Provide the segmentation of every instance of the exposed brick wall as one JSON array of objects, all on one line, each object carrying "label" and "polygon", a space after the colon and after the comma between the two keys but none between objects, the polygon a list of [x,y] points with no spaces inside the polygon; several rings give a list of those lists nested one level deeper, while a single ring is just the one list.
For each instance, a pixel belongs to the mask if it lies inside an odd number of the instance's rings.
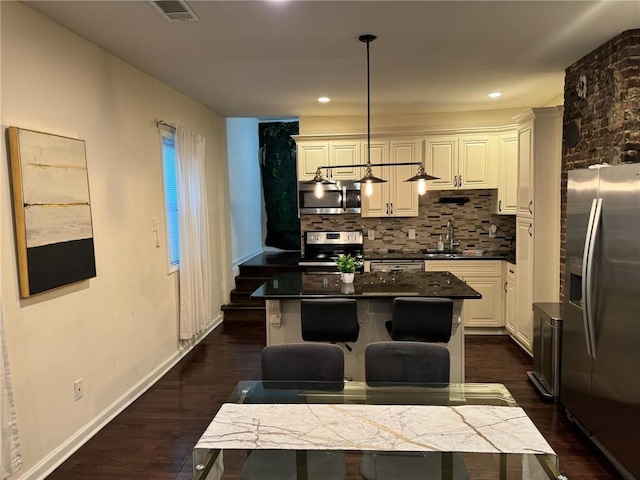
[{"label": "exposed brick wall", "polygon": [[[564,290],[564,271],[566,228],[566,203],[567,171],[603,162],[617,164],[628,161],[640,162],[640,129],[640,29],[625,31],[567,68],[565,78],[564,115],[563,121],[565,138],[563,149],[561,193],[561,298]],[[568,132],[574,124],[578,130],[578,142],[573,148],[567,145]],[[582,99],[578,92],[578,84],[584,85]]]},{"label": "exposed brick wall", "polygon": [[[451,219],[454,223],[454,238],[460,241],[460,249],[481,249],[509,253],[515,249],[515,216],[495,215],[491,213],[491,190],[456,190],[455,192],[439,191],[429,192],[419,199],[419,217],[399,218],[363,218],[358,214],[332,215],[302,215],[301,220],[301,231],[326,230],[362,230],[365,236],[364,245],[365,253],[387,253],[390,249],[400,253],[415,253],[423,249],[436,250],[439,236],[445,236],[447,220]],[[438,203],[439,197],[468,197],[470,201],[463,205]],[[489,238],[489,227],[492,223],[498,227],[495,238]],[[416,239],[408,239],[408,229],[416,229]],[[376,239],[368,241],[367,234],[368,230],[374,230]]]}]

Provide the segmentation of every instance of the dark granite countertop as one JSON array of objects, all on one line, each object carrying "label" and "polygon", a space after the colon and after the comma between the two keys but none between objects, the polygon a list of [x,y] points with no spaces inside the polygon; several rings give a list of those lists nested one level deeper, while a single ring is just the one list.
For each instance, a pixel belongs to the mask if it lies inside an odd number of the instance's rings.
[{"label": "dark granite countertop", "polygon": [[450,253],[425,250],[414,252],[406,252],[372,253],[364,253],[364,259],[373,261],[382,260],[387,260],[391,261],[400,260],[505,260],[511,263],[515,263],[515,252],[511,251],[486,251],[479,255],[464,253]]},{"label": "dark granite countertop", "polygon": [[456,299],[478,299],[482,298],[481,294],[449,272],[421,272],[417,273],[397,272],[384,272],[356,274],[353,284],[343,284],[339,274],[308,274],[296,272],[278,273],[271,277],[252,294],[252,298],[273,299],[328,298],[392,298],[402,296],[440,297]]}]

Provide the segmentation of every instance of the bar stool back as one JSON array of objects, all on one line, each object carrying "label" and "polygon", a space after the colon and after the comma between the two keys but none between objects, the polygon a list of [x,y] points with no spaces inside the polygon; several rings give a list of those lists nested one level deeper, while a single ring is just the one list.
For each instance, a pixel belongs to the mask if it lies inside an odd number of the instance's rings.
[{"label": "bar stool back", "polygon": [[360,328],[357,319],[357,303],[355,299],[301,299],[301,327],[302,339],[306,341],[319,342],[344,343],[348,350],[352,350],[346,343],[357,341]]},{"label": "bar stool back", "polygon": [[400,341],[420,341],[425,342],[448,343],[451,337],[453,310],[453,303],[452,299],[438,298],[412,297],[398,297],[393,300],[391,321],[387,321],[385,325],[393,340]]}]

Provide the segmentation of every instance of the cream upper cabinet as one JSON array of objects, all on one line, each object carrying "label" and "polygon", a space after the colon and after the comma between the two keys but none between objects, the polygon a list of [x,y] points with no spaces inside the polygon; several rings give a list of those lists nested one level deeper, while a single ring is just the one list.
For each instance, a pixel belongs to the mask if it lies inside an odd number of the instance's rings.
[{"label": "cream upper cabinet", "polygon": [[495,162],[493,149],[494,139],[494,134],[463,134],[459,135],[436,137],[427,137],[425,141],[425,165],[427,173],[440,178],[429,182],[430,190],[477,189],[496,188],[496,183],[494,179]]},{"label": "cream upper cabinet", "polygon": [[[406,165],[408,166],[389,167],[389,195],[391,216],[404,217],[411,217],[418,216],[419,198],[417,191],[417,182],[405,182],[405,180],[414,176],[417,172],[417,165]],[[413,163],[422,161],[422,141],[418,140],[392,140],[390,143],[390,164],[403,163]]]},{"label": "cream upper cabinet", "polygon": [[332,169],[328,168],[324,169],[322,173],[326,179],[341,180],[356,180],[361,178],[361,168],[354,166],[361,163],[361,151],[362,143],[359,139],[353,140],[312,141],[298,142],[297,150],[298,180],[310,180],[314,178],[318,167],[323,166],[345,166],[353,165],[353,167],[337,168]]},{"label": "cream upper cabinet", "polygon": [[[309,180],[313,179],[319,166],[325,166],[329,164],[329,142],[320,142],[306,142],[297,144],[297,172],[298,180]],[[322,172],[326,176],[328,172]]]},{"label": "cream upper cabinet", "polygon": [[532,139],[533,133],[532,121],[528,121],[519,128],[518,135],[518,165],[517,198],[517,215],[522,216],[533,216],[533,182],[534,178],[533,169],[533,143]]},{"label": "cream upper cabinet", "polygon": [[495,188],[496,186],[493,173],[494,169],[494,163],[492,148],[494,139],[492,136],[462,135],[459,139],[459,162],[457,187],[465,189]]},{"label": "cream upper cabinet", "polygon": [[[393,140],[388,142],[371,141],[371,164],[386,164],[382,167],[372,167],[372,171],[375,176],[386,180],[388,182],[373,184],[373,194],[369,198],[365,192],[366,185],[362,185],[362,217],[411,217],[418,216],[418,200],[417,185],[403,181],[417,173],[417,166],[406,166],[392,167],[387,165],[399,163],[412,163],[419,162],[422,156],[422,143],[418,140]],[[362,163],[366,163],[368,147],[365,142],[363,146],[364,155]]]},{"label": "cream upper cabinet", "polygon": [[447,261],[437,260],[425,262],[425,270],[430,271],[448,271],[464,281],[482,295],[481,299],[464,301],[462,315],[465,327],[502,327],[504,323],[503,315],[502,278],[502,260],[461,260]]},{"label": "cream upper cabinet", "polygon": [[[382,217],[389,216],[389,193],[387,183],[374,183],[372,185],[373,193],[369,196],[366,195],[366,186],[362,183],[361,188],[362,206],[361,217]],[[362,164],[367,163],[367,158],[369,158],[371,164],[387,164],[389,157],[389,146],[388,142],[378,142],[372,141],[370,147],[370,156],[368,155],[369,149],[366,144],[362,147],[363,155]],[[385,179],[389,181],[387,167],[372,167],[372,171],[373,175],[379,178]]]},{"label": "cream upper cabinet", "polygon": [[563,107],[531,108],[515,118],[518,123],[518,173],[517,216],[534,216],[537,207],[542,212],[548,213],[552,209],[559,209],[561,160],[562,152],[562,127]]},{"label": "cream upper cabinet", "polygon": [[493,203],[494,213],[502,215],[515,215],[517,211],[518,185],[518,133],[515,131],[512,133],[500,135],[497,140],[498,142],[499,162],[498,175],[498,187],[495,194]]},{"label": "cream upper cabinet", "polygon": [[362,177],[361,171],[361,167],[355,167],[355,165],[361,164],[361,148],[362,142],[355,140],[342,140],[338,141],[331,141],[329,144],[329,165],[339,165],[343,166],[348,165],[352,167],[330,169],[328,178],[335,180],[356,180]]},{"label": "cream upper cabinet", "polygon": [[457,182],[458,144],[458,138],[453,136],[445,137],[428,137],[425,141],[425,166],[427,173],[439,178],[429,182],[429,190],[448,190],[457,187],[453,184]]}]

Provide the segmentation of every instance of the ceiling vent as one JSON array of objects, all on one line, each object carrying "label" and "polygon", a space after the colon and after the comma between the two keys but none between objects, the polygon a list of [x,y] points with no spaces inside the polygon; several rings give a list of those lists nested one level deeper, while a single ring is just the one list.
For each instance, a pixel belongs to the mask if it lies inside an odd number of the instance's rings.
[{"label": "ceiling vent", "polygon": [[187,4],[186,2],[177,0],[163,0],[159,1],[149,1],[162,15],[166,19],[171,22],[194,21],[200,20],[197,16]]}]

